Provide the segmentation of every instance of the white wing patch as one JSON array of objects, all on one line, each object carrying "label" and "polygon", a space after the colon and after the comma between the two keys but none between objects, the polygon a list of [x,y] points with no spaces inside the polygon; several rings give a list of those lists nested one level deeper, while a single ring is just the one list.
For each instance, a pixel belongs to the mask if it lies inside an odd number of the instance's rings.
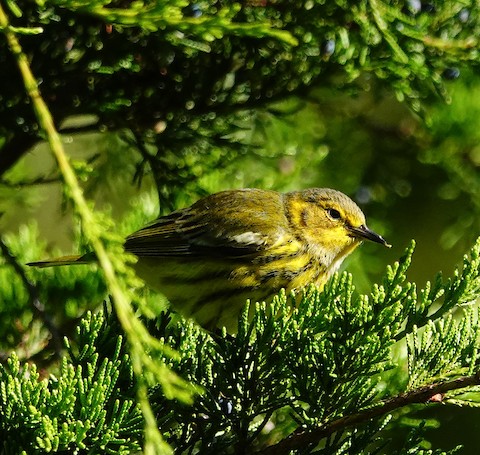
[{"label": "white wing patch", "polygon": [[232,239],[236,242],[240,244],[249,245],[263,245],[266,243],[266,239],[264,234],[248,231],[250,232],[246,232],[233,236]]}]

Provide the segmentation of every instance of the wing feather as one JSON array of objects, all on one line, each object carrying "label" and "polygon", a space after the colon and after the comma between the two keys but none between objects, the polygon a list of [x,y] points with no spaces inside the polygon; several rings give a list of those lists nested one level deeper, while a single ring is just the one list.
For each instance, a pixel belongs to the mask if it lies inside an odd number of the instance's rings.
[{"label": "wing feather", "polygon": [[125,245],[126,250],[139,256],[160,257],[204,256],[219,257],[243,257],[250,256],[269,248],[278,238],[285,223],[282,197],[279,193],[254,189],[229,191],[215,194],[199,201],[192,206],[159,218],[149,225],[127,237]]}]

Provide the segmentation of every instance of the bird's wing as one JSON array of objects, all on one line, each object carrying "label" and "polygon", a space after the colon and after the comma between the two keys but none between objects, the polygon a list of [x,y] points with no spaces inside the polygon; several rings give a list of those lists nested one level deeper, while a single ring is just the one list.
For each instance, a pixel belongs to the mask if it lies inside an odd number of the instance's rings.
[{"label": "bird's wing", "polygon": [[286,224],[282,197],[278,193],[258,190],[238,190],[218,193],[201,200],[191,207],[174,212],[167,216],[161,217],[146,227],[127,237],[125,244],[126,250],[139,256],[162,257],[201,256],[224,257],[245,257],[269,248],[278,238]]}]

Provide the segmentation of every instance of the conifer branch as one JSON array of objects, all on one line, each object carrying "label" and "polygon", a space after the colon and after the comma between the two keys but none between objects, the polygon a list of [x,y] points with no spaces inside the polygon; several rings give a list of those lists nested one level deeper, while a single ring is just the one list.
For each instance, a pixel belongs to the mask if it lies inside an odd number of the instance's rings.
[{"label": "conifer branch", "polygon": [[440,382],[424,386],[418,388],[381,401],[377,406],[363,410],[359,412],[339,418],[315,429],[310,431],[298,430],[278,443],[255,453],[263,455],[277,455],[288,454],[292,451],[306,446],[312,444],[317,444],[324,438],[350,427],[359,425],[373,419],[411,404],[434,402],[441,401],[444,394],[450,391],[480,385],[480,370],[472,375],[459,377],[448,381]]},{"label": "conifer branch", "polygon": [[[26,91],[31,101],[38,124],[45,136],[63,179],[66,191],[82,224],[83,232],[94,252],[112,298],[116,313],[129,342],[133,368],[137,377],[144,379],[148,373],[164,386],[165,396],[179,398],[187,402],[192,400],[194,388],[179,378],[165,364],[158,364],[150,355],[152,351],[174,353],[164,343],[151,337],[143,323],[137,318],[133,309],[131,296],[126,281],[127,275],[131,285],[134,280],[134,275],[128,275],[127,259],[115,257],[112,251],[117,246],[117,252],[122,248],[120,239],[104,233],[105,227],[87,203],[75,172],[64,150],[63,143],[54,121],[52,114],[40,92],[37,81],[32,71],[28,58],[24,52],[15,32],[10,25],[9,18],[0,3],[0,29],[4,34],[11,53],[15,59]],[[139,386],[138,397],[146,422],[145,435],[145,454],[155,453],[155,447],[164,453],[168,453],[167,445],[164,441],[156,425],[152,424],[152,413],[148,399]]]}]

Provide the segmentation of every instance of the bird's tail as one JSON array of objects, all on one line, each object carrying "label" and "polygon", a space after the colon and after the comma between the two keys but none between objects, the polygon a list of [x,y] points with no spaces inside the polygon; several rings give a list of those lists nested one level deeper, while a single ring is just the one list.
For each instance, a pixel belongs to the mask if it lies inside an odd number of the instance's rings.
[{"label": "bird's tail", "polygon": [[39,261],[27,263],[28,266],[38,267],[41,268],[57,266],[72,265],[88,264],[94,262],[94,256],[88,253],[84,255],[76,255],[64,256],[48,260]]}]

